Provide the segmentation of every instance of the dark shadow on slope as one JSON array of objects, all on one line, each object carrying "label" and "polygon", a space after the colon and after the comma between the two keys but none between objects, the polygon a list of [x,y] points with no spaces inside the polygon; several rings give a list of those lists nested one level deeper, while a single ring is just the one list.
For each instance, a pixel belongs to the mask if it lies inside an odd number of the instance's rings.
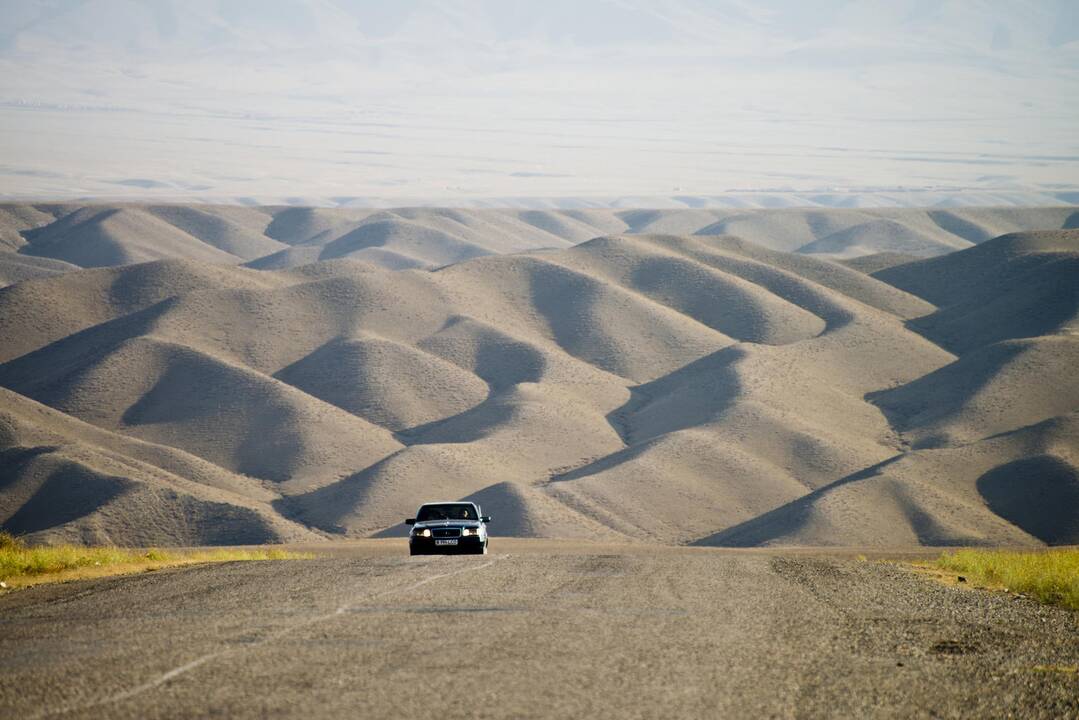
[{"label": "dark shadow on slope", "polygon": [[36,458],[59,450],[61,446],[46,445],[31,447],[8,447],[0,452],[0,491],[5,489],[21,479],[23,473],[32,461]]},{"label": "dark shadow on slope", "polygon": [[406,538],[409,534],[409,527],[403,521],[374,534],[370,537],[377,538]]},{"label": "dark shadow on slope", "polygon": [[601,300],[601,283],[594,278],[544,261],[533,260],[527,268],[527,279],[533,307],[547,323],[556,343],[562,350],[576,358],[608,372],[619,375],[622,369],[613,365],[608,358],[604,357],[606,329],[594,318],[597,303]]},{"label": "dark shadow on slope", "polygon": [[294,408],[285,402],[271,401],[261,412],[252,413],[245,427],[236,427],[233,432],[243,432],[243,439],[235,451],[236,472],[272,482],[284,482],[290,479],[298,469],[302,468],[306,445],[302,420]]},{"label": "dark shadow on slope", "polygon": [[969,242],[979,244],[993,237],[992,233],[973,222],[961,217],[949,210],[932,210],[927,212],[928,217],[940,228]]},{"label": "dark shadow on slope", "polygon": [[268,520],[252,509],[223,502],[207,501],[184,495],[179,495],[167,488],[156,492],[163,496],[168,517],[161,520],[155,530],[162,533],[164,539],[155,542],[170,543],[168,529],[177,536],[185,534],[190,538],[187,542],[210,546],[225,545],[253,545],[282,542],[282,538]]},{"label": "dark shadow on slope", "polygon": [[156,379],[153,386],[124,411],[122,418],[124,424],[131,427],[160,424],[174,426],[200,421],[206,422],[228,418],[231,411],[234,420],[226,432],[240,441],[233,454],[236,472],[274,482],[283,482],[291,477],[305,451],[304,428],[296,410],[283,395],[275,393],[275,382],[263,376],[253,380],[251,371],[246,372],[186,347],[162,344],[169,354],[163,361],[165,369]]},{"label": "dark shadow on slope", "polygon": [[324,240],[339,227],[346,226],[351,221],[353,225],[361,221],[342,216],[335,216],[332,210],[312,207],[287,207],[274,213],[273,218],[264,231],[267,237],[292,246],[306,245]]},{"label": "dark shadow on slope", "polygon": [[[572,225],[572,221],[577,219],[560,212],[555,213],[545,210],[525,210],[517,213],[518,219],[532,227],[571,243],[574,236],[581,237]],[[585,231],[598,234],[598,230],[586,226]]]},{"label": "dark shadow on slope", "polygon": [[[815,337],[823,330],[824,320],[770,292],[756,294],[762,287],[719,269],[681,258],[647,257],[639,261],[631,272],[628,284],[629,288],[706,326],[739,341],[775,345],[787,344]],[[822,327],[807,329],[802,326],[811,319],[820,323]],[[693,280],[706,280],[707,286],[697,282]]]},{"label": "dark shadow on slope", "polygon": [[[627,402],[606,415],[606,420],[628,446],[659,435],[699,425],[720,416],[733,405],[741,387],[733,365],[748,354],[744,348],[732,345],[693,361],[667,374],[647,383],[630,388],[631,396]],[[671,407],[666,416],[671,419],[652,428],[642,438],[640,429],[635,431],[634,420],[639,419],[669,403],[678,403],[680,407]]]},{"label": "dark shadow on slope", "polygon": [[366,503],[380,472],[401,453],[402,449],[355,473],[330,484],[299,495],[284,496],[271,502],[271,506],[284,517],[312,528],[335,534],[345,534],[348,530],[338,523],[354,509]]},{"label": "dark shadow on slope", "polygon": [[513,406],[506,403],[506,395],[490,396],[480,404],[455,415],[393,433],[396,440],[406,445],[470,443],[485,437],[489,432],[509,422],[513,415]]},{"label": "dark shadow on slope", "polygon": [[[473,348],[472,368],[456,363],[488,384],[493,394],[521,383],[539,383],[547,368],[547,358],[533,346],[504,333],[466,315],[453,315],[438,332],[416,344],[419,349],[453,363],[453,356],[462,348]],[[464,333],[456,334],[460,329]]]},{"label": "dark shadow on slope", "polygon": [[742,547],[755,547],[796,531],[808,521],[813,507],[820,499],[841,486],[875,477],[886,467],[902,458],[901,454],[840,479],[831,484],[757,517],[694,541],[689,544],[699,546]]},{"label": "dark shadow on slope", "polygon": [[560,482],[576,480],[612,469],[625,463],[633,460],[645,453],[648,449],[658,442],[660,438],[652,438],[648,440],[623,449],[602,457],[585,465],[563,473],[551,476],[549,482]]},{"label": "dark shadow on slope", "polygon": [[636,233],[661,217],[664,212],[660,210],[629,210],[616,212],[615,215],[628,226],[624,232],[627,234],[632,234]]},{"label": "dark shadow on slope", "polygon": [[[451,417],[455,417],[475,408],[490,396],[490,387],[470,371],[420,347],[364,334],[334,338],[300,359],[275,373],[273,377],[308,394],[391,431],[405,434],[421,432]],[[392,375],[399,371],[414,379],[407,382],[384,383],[386,373]],[[427,406],[422,413],[409,409],[416,404]]]},{"label": "dark shadow on slope", "polygon": [[184,423],[202,418],[224,403],[226,398],[233,394],[228,391],[233,383],[216,379],[196,362],[188,362],[188,358],[182,355],[169,364],[150,389],[125,410],[120,419],[125,425],[134,427],[143,425]]},{"label": "dark shadow on slope", "polygon": [[905,486],[897,481],[892,481],[891,487],[894,498],[906,517],[917,538],[920,545],[936,547],[958,547],[985,546],[990,544],[979,538],[954,534],[942,526],[928,513],[911,498]]},{"label": "dark shadow on slope", "polygon": [[[547,368],[547,358],[531,345],[490,329],[466,316],[451,317],[439,332],[418,344],[418,349],[452,363],[443,353],[449,353],[457,343],[474,346],[473,367],[462,367],[488,384],[489,392],[484,401],[459,413],[423,424],[403,429],[395,433],[396,439],[406,445],[437,443],[453,443],[470,442],[483,436],[486,431],[506,421],[512,412],[512,407],[504,402],[507,396],[517,384],[540,382]],[[446,331],[452,331],[457,325],[475,324],[479,332],[472,337],[456,337],[440,334]],[[453,430],[455,426],[459,428],[455,435]]]},{"label": "dark shadow on slope", "polygon": [[942,306],[934,313],[907,321],[907,328],[955,354],[962,354],[1000,340],[1042,336],[1056,333],[1079,314],[1079,259],[1072,257],[1055,257],[1042,255],[1026,260],[1014,260],[1011,267],[1015,272],[986,285],[967,299]]},{"label": "dark shadow on slope", "polygon": [[51,404],[36,391],[40,388],[46,388],[84,369],[89,364],[112,352],[124,342],[151,333],[158,320],[176,304],[176,298],[169,298],[142,310],[86,328],[0,365],[0,385],[47,404]]},{"label": "dark shadow on slope", "polygon": [[940,256],[897,266],[873,273],[872,277],[918,297],[941,308],[964,302],[986,302],[1003,293],[1018,290],[1032,279],[1024,276],[1059,258],[1061,253],[1073,253],[1079,246],[1079,235],[1073,230],[1048,230],[1004,234],[977,245]]},{"label": "dark shadow on slope", "polygon": [[1079,470],[1058,458],[1047,454],[1019,460],[997,467],[981,476],[975,485],[991,511],[1035,537],[1051,545],[1079,544]]},{"label": "dark shadow on slope", "polygon": [[462,499],[473,502],[481,507],[483,514],[492,518],[489,528],[490,533],[497,536],[526,537],[532,536],[531,529],[532,525],[526,505],[521,496],[522,490],[510,483],[504,482],[489,486]]},{"label": "dark shadow on slope", "polygon": [[799,254],[832,253],[841,253],[852,248],[866,248],[878,251],[900,250],[922,256],[932,256],[944,254],[954,249],[897,221],[885,218],[877,218],[835,232],[805,244],[792,251]]},{"label": "dark shadow on slope", "polygon": [[21,236],[30,244],[22,249],[25,254],[36,255],[40,253],[30,252],[30,248],[41,250],[64,240],[70,233],[80,230],[93,224],[102,222],[115,215],[119,212],[119,208],[109,208],[103,209],[92,207],[83,207],[75,210],[60,217],[55,221],[40,227],[27,229],[20,232]]},{"label": "dark shadow on slope", "polygon": [[387,249],[397,241],[431,253],[433,258],[442,258],[432,262],[453,263],[491,254],[488,250],[449,233],[405,220],[397,219],[388,219],[365,223],[324,245],[319,260],[340,258],[365,249]]},{"label": "dark shadow on slope", "polygon": [[79,519],[91,513],[134,487],[134,483],[123,478],[101,475],[70,461],[60,461],[29,500],[2,524],[3,529],[17,535],[26,534],[48,529]]},{"label": "dark shadow on slope", "polygon": [[[735,236],[723,235],[716,236],[696,235],[694,239],[703,244],[703,248],[684,254],[718,271],[733,275],[757,286],[771,294],[823,320],[825,326],[819,334],[836,331],[856,320],[855,314],[829,296],[833,289],[799,273],[795,270],[775,265],[758,258],[742,255],[738,247],[755,248],[757,252],[772,252],[780,256],[788,254],[745,241]],[[731,251],[726,247],[733,243],[735,250]]]},{"label": "dark shadow on slope", "polygon": [[[1023,345],[1000,343],[974,352],[930,373],[903,385],[887,390],[868,393],[863,398],[879,408],[891,426],[901,433],[942,420],[963,409],[966,403],[997,376],[1003,367],[1014,360],[1027,348]],[[929,437],[921,440],[913,449],[927,449],[941,446],[945,438]]]}]

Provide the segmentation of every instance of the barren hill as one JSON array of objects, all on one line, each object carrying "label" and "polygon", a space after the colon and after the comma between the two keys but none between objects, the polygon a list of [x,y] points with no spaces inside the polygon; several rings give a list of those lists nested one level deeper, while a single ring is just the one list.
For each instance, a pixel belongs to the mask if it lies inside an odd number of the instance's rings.
[{"label": "barren hill", "polygon": [[849,258],[884,253],[929,257],[963,249],[1008,232],[1059,229],[1074,221],[1075,208],[859,209],[793,209],[541,210],[402,208],[383,210],[353,208],[249,207],[230,205],[116,205],[0,204],[0,285],[78,267],[122,266],[160,259],[181,259],[270,270],[293,268],[321,261],[344,258],[388,269],[435,268],[481,256],[541,249],[561,249],[601,236],[624,234],[733,235],[766,248],[832,258]]},{"label": "barren hill", "polygon": [[[51,224],[28,212],[16,216],[44,225],[21,235],[36,254],[85,259],[85,248],[101,247],[127,260],[198,251],[193,255],[26,279],[0,290],[0,455],[0,524],[35,538],[171,544],[268,541],[316,535],[366,536],[401,532],[400,521],[425,499],[475,498],[495,517],[494,534],[717,544],[1034,544],[1079,541],[1079,393],[1075,331],[1079,308],[1079,230],[1023,233],[988,239],[975,234],[1031,221],[1031,213],[917,211],[905,218],[881,211],[748,213],[609,211],[337,211],[288,208],[122,208],[109,215],[76,207]],[[852,267],[805,248],[843,255],[868,250],[891,253]],[[1038,220],[1059,228],[1068,212],[1046,209]],[[274,259],[239,267],[245,256],[264,250]],[[937,256],[913,261],[895,254],[928,249]],[[130,226],[145,232],[136,243],[122,239]],[[738,229],[750,238],[700,232]]]}]

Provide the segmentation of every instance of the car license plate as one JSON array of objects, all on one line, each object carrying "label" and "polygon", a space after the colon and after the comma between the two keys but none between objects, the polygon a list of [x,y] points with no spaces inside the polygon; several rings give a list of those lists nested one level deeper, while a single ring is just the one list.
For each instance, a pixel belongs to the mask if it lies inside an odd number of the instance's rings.
[{"label": "car license plate", "polygon": [[435,542],[436,546],[454,546],[458,544],[458,539],[436,539]]}]

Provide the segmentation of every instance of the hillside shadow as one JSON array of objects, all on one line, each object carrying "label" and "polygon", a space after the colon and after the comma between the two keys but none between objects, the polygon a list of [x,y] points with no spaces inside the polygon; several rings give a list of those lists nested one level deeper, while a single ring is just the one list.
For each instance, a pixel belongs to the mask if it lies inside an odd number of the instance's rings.
[{"label": "hillside shadow", "polygon": [[[879,409],[892,427],[900,433],[945,420],[963,409],[965,404],[998,376],[1002,367],[1016,359],[1025,350],[1022,346],[996,344],[957,359],[947,365],[900,386],[886,390],[867,393],[863,399]],[[932,436],[921,439],[913,449],[927,449],[940,446],[948,440],[943,437]]]},{"label": "hillside shadow", "polygon": [[688,544],[697,546],[738,547],[755,547],[796,531],[805,525],[815,504],[835,490],[845,485],[869,479],[878,475],[883,469],[902,458],[904,454],[899,454],[849,475],[797,499],[756,517],[694,541]]},{"label": "hillside shadow", "polygon": [[[49,475],[33,495],[18,510],[2,523],[2,528],[16,535],[27,534],[60,526],[79,519],[94,512],[131,488],[134,484],[123,478],[98,475],[72,462],[63,461]],[[45,452],[44,448],[36,448],[20,460],[24,465]]]},{"label": "hillside shadow", "polygon": [[17,481],[30,463],[36,458],[59,450],[61,446],[51,445],[46,446],[24,447],[10,447],[0,451],[0,491]]},{"label": "hillside shadow", "polygon": [[[746,356],[746,350],[738,345],[731,345],[693,361],[652,381],[629,388],[631,395],[627,402],[606,415],[606,420],[628,446],[671,432],[699,425],[723,414],[732,406],[739,395],[741,388],[734,366],[736,362]],[[668,420],[660,424],[661,432],[654,429],[643,437],[636,437],[641,433],[634,428],[634,418],[657,407],[652,403],[669,402],[674,393],[699,388],[700,392],[693,394],[701,406],[699,413],[691,405],[673,408]],[[568,472],[562,479],[571,479]],[[602,463],[606,457],[594,464]]]},{"label": "hillside shadow", "polygon": [[991,511],[1024,531],[1050,545],[1079,544],[1079,471],[1058,458],[1048,455],[1041,455],[1013,461],[995,468],[979,477],[976,483],[977,489]]}]

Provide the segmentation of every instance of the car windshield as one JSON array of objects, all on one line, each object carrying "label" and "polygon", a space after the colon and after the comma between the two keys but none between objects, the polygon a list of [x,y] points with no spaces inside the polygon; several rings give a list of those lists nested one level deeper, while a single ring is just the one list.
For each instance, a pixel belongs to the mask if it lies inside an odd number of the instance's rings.
[{"label": "car windshield", "polygon": [[477,520],[475,507],[470,504],[454,503],[456,504],[448,504],[426,505],[421,507],[416,518],[417,522],[448,520]]}]

